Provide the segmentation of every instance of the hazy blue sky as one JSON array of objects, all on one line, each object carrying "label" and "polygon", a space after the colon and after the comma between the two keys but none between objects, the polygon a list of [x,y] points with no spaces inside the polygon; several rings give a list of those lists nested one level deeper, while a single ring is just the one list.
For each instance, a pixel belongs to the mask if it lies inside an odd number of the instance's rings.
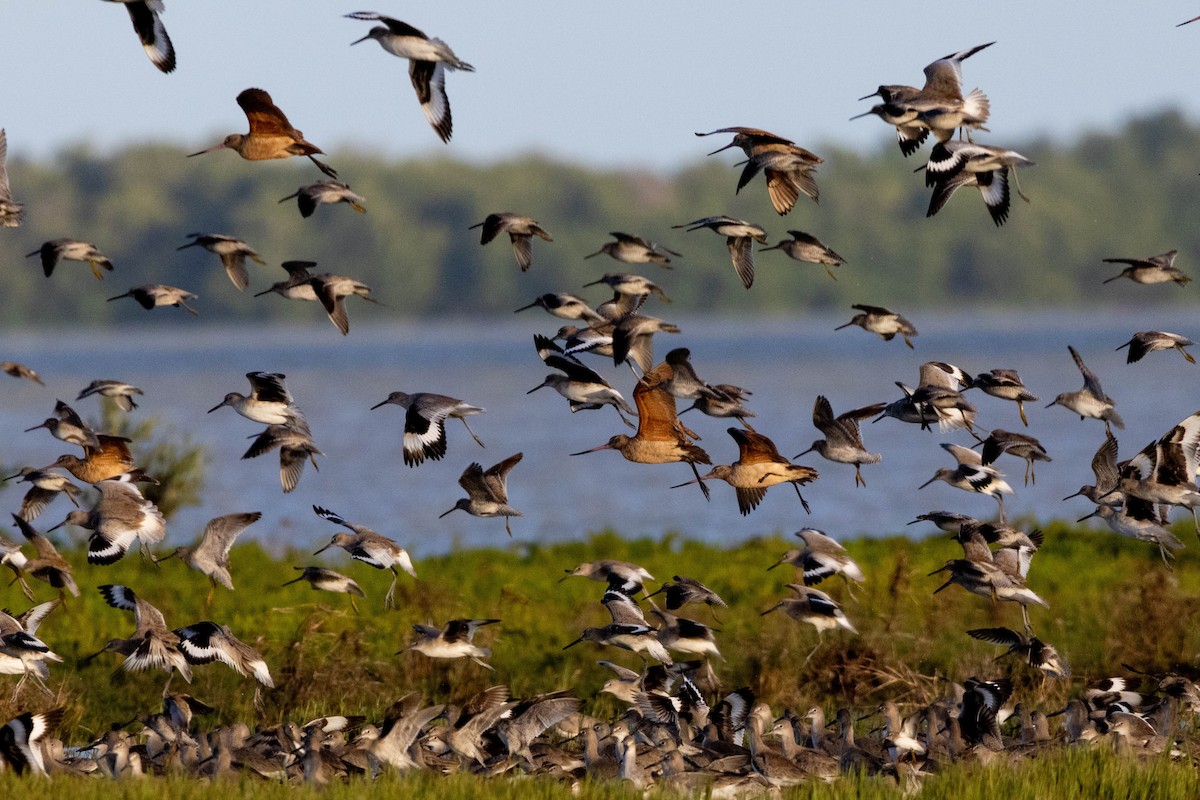
[{"label": "hazy blue sky", "polygon": [[[965,62],[965,87],[981,87],[993,100],[988,142],[1003,144],[1044,132],[1061,138],[1085,129],[1112,129],[1128,116],[1173,106],[1194,117],[1200,49],[1200,23],[1177,29],[1174,25],[1200,13],[1200,0],[1143,3],[1050,1],[905,3],[888,0],[837,3],[761,2],[716,3],[675,1],[582,3],[559,0],[365,5],[359,0],[167,0],[164,21],[177,49],[179,69],[165,76],[150,65],[121,6],[98,0],[9,0],[0,14],[0,41],[8,77],[0,94],[0,126],[8,129],[11,155],[45,156],[66,145],[86,141],[104,150],[130,142],[163,138],[197,150],[247,126],[233,98],[247,86],[264,87],[310,140],[329,151],[352,146],[393,155],[435,154],[487,161],[535,151],[595,165],[674,167],[701,156],[716,144],[694,139],[691,132],[733,125],[762,126],[815,149],[829,141],[864,147],[892,137],[877,118],[847,119],[870,106],[858,99],[881,83],[922,83],[922,66],[948,53],[995,39],[998,44]],[[478,71],[447,76],[455,128],[452,144],[442,146],[420,112],[403,62],[370,41],[349,48],[371,25],[340,16],[360,9],[396,16],[445,41]]]}]

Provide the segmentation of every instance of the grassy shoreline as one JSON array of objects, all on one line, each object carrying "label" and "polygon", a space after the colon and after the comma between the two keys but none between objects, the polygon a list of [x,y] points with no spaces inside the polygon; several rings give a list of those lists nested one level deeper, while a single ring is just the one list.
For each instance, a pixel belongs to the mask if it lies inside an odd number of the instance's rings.
[{"label": "grassy shoreline", "polygon": [[[608,531],[575,543],[457,551],[417,562],[418,581],[402,576],[392,612],[381,609],[389,575],[338,555],[320,561],[359,580],[368,595],[356,615],[344,596],[313,592],[304,583],[280,589],[298,565],[315,562],[307,548],[276,559],[253,543],[237,546],[231,557],[236,593],[217,588],[211,608],[205,608],[206,579],[173,560],[158,567],[132,556],[109,568],[87,567],[79,552],[67,552],[83,594],[49,616],[39,633],[67,662],[52,666],[52,699],[28,687],[15,703],[0,692],[0,715],[66,706],[60,737],[79,744],[119,723],[159,709],[164,673],[111,674],[121,659],[108,653],[79,668],[74,661],[133,630],[131,615],[107,607],[94,587],[101,583],[126,583],[160,608],[173,628],[208,618],[223,623],[264,655],[279,688],[264,692],[261,711],[253,707],[254,686],[220,664],[197,667],[193,684],[171,683],[219,710],[201,728],[245,720],[251,727],[338,713],[363,714],[374,720],[404,692],[419,691],[431,702],[458,702],[489,685],[507,683],[515,697],[574,687],[586,713],[610,719],[624,710],[599,688],[610,675],[594,661],[605,658],[640,670],[636,654],[587,644],[563,651],[584,627],[609,622],[600,600],[604,585],[562,575],[581,561],[610,558],[639,562],[663,582],[675,575],[694,576],[721,594],[730,605],[715,623],[707,607],[688,607],[684,614],[715,626],[725,661],[714,664],[724,691],[747,685],[777,712],[820,704],[830,713],[840,705],[871,711],[887,698],[909,708],[945,693],[944,678],[1011,676],[1019,699],[1047,711],[1057,710],[1089,680],[1126,673],[1122,663],[1150,672],[1178,669],[1192,675],[1191,661],[1200,648],[1200,630],[1190,624],[1200,591],[1196,547],[1184,551],[1168,573],[1152,545],[1055,523],[1045,526],[1046,543],[1033,562],[1028,585],[1050,603],[1050,609],[1031,608],[1034,631],[1071,661],[1073,680],[1041,687],[1039,674],[1014,658],[993,661],[1002,649],[966,637],[965,629],[989,626],[1020,627],[1020,609],[950,588],[934,596],[941,577],[927,575],[961,552],[947,536],[853,540],[845,543],[868,577],[853,593],[839,578],[821,585],[842,604],[861,635],[829,634],[806,665],[805,658],[818,642],[814,631],[779,614],[759,616],[787,593],[783,585],[798,579],[789,565],[767,571],[796,540],[778,536],[719,547],[670,536],[659,540],[626,539]],[[397,651],[409,643],[412,623],[441,623],[453,617],[497,617],[503,621],[480,632],[477,643],[493,648],[493,673],[469,662],[448,664]],[[13,611],[27,607],[16,585],[0,595]],[[34,582],[39,601],[51,598],[53,590]],[[448,785],[449,796],[470,792],[465,784]]]}]

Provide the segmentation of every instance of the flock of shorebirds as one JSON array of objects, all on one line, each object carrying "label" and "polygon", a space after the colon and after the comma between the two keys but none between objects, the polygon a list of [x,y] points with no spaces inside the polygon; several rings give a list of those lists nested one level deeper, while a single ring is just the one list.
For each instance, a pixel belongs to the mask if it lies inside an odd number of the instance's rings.
[{"label": "flock of shorebirds", "polygon": [[[1011,680],[970,678],[941,700],[904,717],[892,701],[879,706],[882,736],[856,741],[851,711],[837,711],[838,736],[827,736],[823,710],[777,716],[747,688],[720,696],[710,659],[720,657],[715,628],[675,613],[692,603],[724,609],[722,597],[695,578],[680,576],[647,593],[651,574],[636,564],[602,559],[566,571],[605,584],[602,600],[612,622],[585,629],[563,649],[585,642],[637,653],[644,670],[598,661],[615,674],[603,688],[629,707],[613,724],[586,717],[570,689],[519,700],[497,685],[457,706],[427,705],[416,694],[399,699],[378,725],[346,716],[252,730],[240,723],[202,734],[193,723],[205,704],[169,689],[175,673],[190,683],[194,666],[220,661],[264,690],[274,687],[267,660],[222,624],[206,620],[174,628],[148,599],[122,584],[97,586],[110,607],[134,614],[132,635],[108,641],[96,656],[116,652],[125,671],[164,669],[163,712],[146,715],[136,736],[117,729],[85,747],[67,747],[51,735],[62,709],[23,713],[0,728],[0,766],[38,774],[98,772],[112,777],[181,768],[206,777],[241,771],[275,779],[317,781],[393,768],[607,777],[729,796],[865,770],[915,779],[946,758],[1020,758],[1051,738],[1048,716],[1023,704],[1013,711]],[[629,432],[575,455],[610,449],[639,464],[687,463],[705,498],[714,479],[731,485],[743,516],[755,510],[771,486],[790,483],[807,511],[801,488],[818,479],[817,469],[794,463],[748,422],[747,389],[700,380],[685,347],[655,363],[652,336],[678,327],[640,312],[648,299],[669,300],[661,287],[643,276],[609,272],[593,282],[614,292],[598,307],[568,292],[543,294],[529,304],[570,322],[553,336],[534,335],[535,352],[552,372],[533,390],[552,387],[575,411],[612,408]],[[866,486],[862,468],[882,460],[863,443],[860,421],[889,417],[927,429],[969,432],[976,445],[942,444],[957,463],[930,478],[997,501],[995,522],[939,510],[918,517],[953,535],[963,552],[935,573],[983,598],[1019,605],[1023,630],[999,627],[967,631],[1053,680],[1070,680],[1070,666],[1052,645],[1035,636],[1028,606],[1048,606],[1026,583],[1043,534],[1008,525],[1002,498],[1013,490],[995,464],[1005,454],[1025,461],[1027,484],[1048,452],[1028,433],[977,429],[969,388],[1015,404],[1027,427],[1024,403],[1036,401],[1012,368],[972,375],[949,363],[930,361],[898,400],[837,413],[828,397],[817,396],[811,419],[822,437],[803,452],[855,468],[855,483]],[[12,521],[24,542],[0,541],[0,559],[31,603],[37,599],[30,577],[60,594],[20,614],[0,613],[0,673],[20,676],[12,693],[49,689],[50,663],[63,661],[41,637],[41,626],[68,595],[80,595],[70,563],[33,523],[62,494],[76,507],[59,524],[87,530],[89,564],[111,565],[136,548],[155,563],[175,556],[208,578],[211,593],[233,587],[229,548],[262,513],[229,513],[210,520],[198,545],[151,554],[166,537],[166,519],[139,487],[156,479],[139,468],[127,438],[97,431],[61,399],[38,428],[83,451],[7,477],[29,486]],[[971,141],[991,116],[982,91],[962,92],[962,65],[989,43],[941,57],[926,67],[924,86],[883,85],[870,95],[883,101],[867,111],[894,127],[905,157],[936,140],[924,169],[934,216],[960,187],[976,187],[997,226],[1010,212],[1009,178],[1031,161],[1012,150]],[[1081,355],[1069,347],[1084,384],[1050,403],[1104,424],[1105,436],[1092,462],[1094,483],[1079,490],[1113,531],[1155,544],[1167,568],[1181,541],[1165,527],[1170,507],[1200,508],[1200,411],[1123,461],[1111,429],[1124,423]],[[1169,752],[1184,716],[1200,711],[1200,688],[1182,676],[1166,675],[1151,693],[1133,692],[1133,682],[1115,678],[1088,687],[1063,710],[1067,742],[1107,739],[1138,754]],[[244,458],[279,451],[281,489],[289,493],[321,452],[281,373],[249,372],[249,393],[230,392],[211,411],[226,407],[263,426]],[[292,194],[305,218],[325,203],[364,205],[261,88],[248,88],[236,97],[250,128],[207,150],[230,149],[249,161],[306,156],[328,177]],[[770,608],[818,630],[858,633],[839,602],[814,586],[832,576],[859,583],[865,576],[838,541],[808,527],[797,534],[803,545],[778,559],[797,570],[789,595]],[[370,11],[346,16],[379,24],[353,45],[373,38],[388,53],[406,59],[421,108],[440,139],[448,143],[453,129],[444,73],[474,70],[444,43],[405,23]],[[729,127],[698,135],[729,134],[746,156],[738,191],[762,174],[775,211],[787,215],[801,196],[820,196],[813,173],[823,159],[782,136],[750,127]],[[403,463],[414,468],[447,456],[447,420],[458,418],[481,446],[467,419],[485,409],[443,394],[394,392],[378,404],[403,408]],[[313,512],[341,529],[324,545],[393,576],[383,605],[391,608],[400,571],[416,577],[413,561],[397,541],[321,506]],[[372,300],[370,288],[350,277],[314,272],[312,262],[288,261],[288,278],[259,293],[320,303],[341,334],[349,331],[345,298]],[[473,462],[458,479],[466,495],[447,511],[502,518],[511,537],[507,476],[523,458],[517,453],[488,468]],[[501,620],[463,617],[440,625],[416,625],[408,649],[435,659],[468,659],[491,670],[475,634]],[[755,244],[768,244],[766,231],[756,224],[719,214],[675,226],[724,236],[734,270],[748,290],[753,284]],[[177,65],[158,0],[122,1],[153,64],[167,74]],[[738,447],[737,461],[716,466],[676,411],[680,398],[702,413],[739,422],[727,431]],[[508,233],[519,269],[531,269],[533,237],[554,240],[531,216],[500,211],[480,222],[482,245]],[[239,292],[249,288],[246,259],[265,263],[248,244],[228,234],[193,233],[186,244],[216,253]],[[668,268],[679,253],[640,236],[618,232],[592,256]],[[63,259],[86,262],[97,279],[115,267],[94,244],[61,237],[34,250],[49,278]],[[859,303],[849,325],[913,346],[915,326],[886,308]],[[1112,259],[1134,283],[1188,282],[1171,252],[1145,259]],[[769,249],[832,270],[845,261],[813,235],[796,230]],[[147,309],[173,304],[195,314],[190,291],[153,283],[108,299],[131,297]],[[1145,330],[1126,342],[1131,363],[1155,351],[1175,349],[1194,364],[1182,335]],[[316,565],[296,568],[314,590],[366,596],[354,579]],[[628,364],[636,380],[632,402],[581,358],[588,353]],[[97,395],[132,413],[141,388],[106,378],[81,389],[76,401]],[[4,165],[8,141],[0,129],[0,225],[19,228],[24,208],[13,198]],[[18,362],[2,362],[5,373],[40,383],[37,372]],[[1014,712],[1021,721],[1019,745],[1002,733],[1001,724]],[[72,479],[95,489],[92,499]],[[671,653],[698,660],[677,664]]]}]

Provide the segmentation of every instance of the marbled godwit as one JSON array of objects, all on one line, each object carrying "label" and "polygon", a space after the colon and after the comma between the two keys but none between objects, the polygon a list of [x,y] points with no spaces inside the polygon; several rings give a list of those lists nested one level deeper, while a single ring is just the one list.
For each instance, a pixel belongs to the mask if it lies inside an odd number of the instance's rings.
[{"label": "marbled godwit", "polygon": [[179,637],[178,648],[189,664],[196,665],[220,661],[244,677],[251,677],[264,687],[271,688],[275,687],[266,662],[260,654],[235,636],[227,626],[209,621],[202,621],[174,630],[174,634]]},{"label": "marbled godwit", "polygon": [[174,48],[160,17],[164,10],[163,0],[108,0],[123,4],[130,17],[134,29],[146,53],[154,65],[164,73],[171,73],[176,67],[176,60]]},{"label": "marbled godwit", "polygon": [[148,311],[161,306],[172,306],[184,309],[194,316],[198,315],[197,311],[186,303],[186,301],[198,299],[197,295],[177,287],[160,284],[148,284],[132,288],[127,293],[108,298],[109,302],[130,296]]},{"label": "marbled godwit", "polygon": [[403,439],[403,454],[405,464],[411,467],[419,466],[425,459],[440,460],[446,453],[446,435],[444,423],[447,418],[459,418],[478,445],[484,447],[479,437],[474,434],[466,420],[467,416],[484,413],[485,409],[468,404],[455,398],[433,393],[408,393],[397,391],[389,394],[385,400],[371,407],[372,411],[388,404],[394,404],[406,409]]},{"label": "marbled godwit", "polygon": [[489,213],[483,222],[471,226],[467,229],[481,228],[481,245],[486,245],[502,232],[508,232],[516,261],[522,271],[527,271],[532,266],[532,253],[531,240],[534,235],[546,241],[553,241],[550,235],[531,217],[508,212]]},{"label": "marbled godwit", "polygon": [[77,395],[76,400],[81,400],[89,396],[98,395],[112,399],[118,408],[126,412],[130,412],[137,407],[137,403],[132,399],[134,394],[141,395],[145,394],[140,388],[123,381],[111,379],[98,379],[93,381]]},{"label": "marbled godwit", "polygon": [[964,97],[962,93],[962,61],[995,43],[988,43],[948,55],[924,67],[926,82],[920,90],[904,85],[881,86],[874,92],[859,100],[877,95],[885,102],[866,113],[875,113],[896,127],[902,151],[906,157],[918,148],[923,138],[914,133],[914,128],[928,128],[942,143],[950,139],[956,129],[963,127],[980,128],[987,121],[990,111],[990,104],[986,96],[977,88]]},{"label": "marbled godwit", "polygon": [[731,147],[738,147],[748,156],[737,188],[738,192],[762,170],[766,180],[769,196],[777,214],[786,215],[794,206],[800,193],[806,194],[816,202],[820,196],[811,172],[824,160],[784,137],[759,129],[746,127],[729,127],[706,133],[696,133],[697,137],[720,133],[735,133],[731,143],[707,155],[713,155]]},{"label": "marbled godwit", "polygon": [[178,547],[165,557],[158,559],[158,563],[177,556],[189,566],[208,577],[210,588],[207,603],[211,604],[213,591],[218,583],[232,591],[234,587],[229,570],[229,551],[239,535],[250,525],[262,518],[262,512],[228,514],[211,519],[207,522],[198,545],[191,547]]},{"label": "marbled godwit", "polygon": [[609,235],[615,238],[614,242],[605,243],[600,250],[585,257],[585,260],[604,254],[624,263],[654,263],[670,270],[671,256],[681,257],[680,253],[638,236],[628,234],[621,232],[610,232]]},{"label": "marbled godwit", "polygon": [[866,485],[860,471],[861,465],[879,463],[882,459],[882,455],[869,453],[863,444],[859,424],[859,420],[877,415],[884,410],[886,404],[877,404],[849,411],[834,417],[831,405],[826,397],[818,396],[814,404],[813,425],[825,435],[825,439],[814,441],[809,449],[797,455],[796,459],[813,450],[828,460],[838,463],[852,464],[856,467],[855,485]]},{"label": "marbled godwit", "polygon": [[707,604],[716,619],[715,607],[719,606],[724,608],[728,607],[727,603],[715,592],[694,578],[675,575],[672,582],[664,583],[658,590],[647,596],[651,597],[660,593],[664,593],[666,608],[670,611],[675,611],[690,603],[702,603]]},{"label": "marbled godwit", "polygon": [[765,230],[756,224],[722,215],[698,219],[686,224],[671,226],[675,228],[684,228],[689,232],[703,228],[707,228],[726,238],[727,247],[730,253],[734,270],[747,290],[752,286],[754,277],[753,243],[757,241],[763,244],[767,242]]},{"label": "marbled godwit", "polygon": [[137,480],[151,480],[138,469],[128,446],[129,440],[124,437],[97,434],[99,447],[84,446],[84,459],[68,454],[61,455],[54,463],[42,469],[59,468],[65,469],[80,481],[92,484],[130,474]]},{"label": "marbled godwit", "polygon": [[500,619],[453,619],[441,628],[419,624],[412,625],[416,636],[410,644],[401,650],[397,654],[411,650],[422,654],[430,658],[449,659],[465,657],[490,670],[495,668],[480,659],[489,657],[491,653],[490,649],[473,645],[473,638],[477,630],[484,626],[499,623]]},{"label": "marbled godwit", "polygon": [[90,267],[95,277],[101,281],[105,278],[99,269],[114,270],[111,261],[92,244],[69,238],[61,238],[45,242],[38,250],[28,253],[26,257],[40,256],[45,276],[49,278],[60,260],[72,260],[86,262]]},{"label": "marbled godwit", "polygon": [[535,335],[534,340],[539,356],[546,365],[563,373],[547,375],[543,382],[526,393],[530,394],[548,385],[569,401],[571,412],[599,409],[606,405],[611,405],[626,424],[633,428],[632,424],[622,413],[632,415],[636,413],[628,404],[619,392],[597,373],[572,356],[568,355],[552,341],[545,336]]},{"label": "marbled godwit", "polygon": [[37,554],[36,558],[27,560],[18,571],[17,575],[25,595],[30,601],[34,600],[32,591],[23,578],[26,573],[58,590],[61,601],[65,596],[65,591],[78,598],[80,593],[72,574],[71,566],[59,553],[49,539],[35,529],[19,515],[13,513],[12,518],[26,540],[32,544]]},{"label": "marbled godwit", "polygon": [[43,428],[47,429],[55,438],[70,444],[74,444],[86,448],[98,448],[101,444],[96,434],[69,405],[59,399],[54,409],[54,417],[47,418],[40,424],[27,429],[23,432],[29,432]]},{"label": "marbled godwit", "polygon": [[609,449],[619,451],[624,458],[635,463],[654,464],[684,462],[689,464],[706,499],[709,492],[695,464],[711,464],[711,460],[706,452],[691,441],[696,435],[683,426],[676,415],[674,399],[662,385],[670,379],[673,367],[665,361],[645,374],[634,389],[633,396],[638,412],[638,429],[634,437],[623,434],[614,435],[606,444],[573,454],[578,455]]},{"label": "marbled godwit", "polygon": [[285,424],[271,424],[258,436],[242,456],[243,460],[257,457],[278,448],[280,463],[279,471],[281,486],[284,493],[289,493],[295,489],[302,475],[306,462],[311,462],[315,470],[320,471],[314,456],[323,454],[316,446],[306,420],[300,416]]},{"label": "marbled godwit", "polygon": [[587,301],[576,295],[563,292],[558,293],[547,293],[539,296],[534,302],[516,309],[514,313],[536,307],[542,308],[551,314],[562,319],[587,321],[589,323],[602,322],[606,319],[591,308]]},{"label": "marbled godwit", "polygon": [[812,235],[798,230],[789,230],[787,234],[793,238],[782,240],[773,246],[760,248],[759,252],[764,252],[772,250],[780,250],[794,260],[822,265],[831,279],[837,280],[836,276],[830,267],[839,266],[846,263],[845,259]]},{"label": "marbled godwit", "polygon": [[1119,346],[1116,351],[1129,346],[1127,363],[1139,362],[1147,353],[1163,350],[1176,349],[1190,363],[1196,364],[1194,357],[1184,350],[1184,347],[1194,345],[1193,341],[1183,336],[1173,333],[1157,331],[1136,332],[1129,341]]},{"label": "marbled godwit", "polygon": [[1052,460],[1040,442],[1035,437],[995,428],[983,442],[982,461],[983,465],[991,465],[1004,452],[1022,459],[1026,462],[1025,484],[1029,485],[1030,479],[1036,486],[1035,461],[1048,462]]},{"label": "marbled godwit", "polygon": [[980,191],[988,211],[996,226],[1004,225],[1009,213],[1011,199],[1007,180],[1011,172],[1019,196],[1028,203],[1028,198],[1020,191],[1016,168],[1035,165],[1032,161],[1013,150],[964,142],[944,142],[935,146],[926,167],[926,185],[932,187],[933,191],[926,217],[932,217],[940,211],[958,189],[964,186],[976,186]]},{"label": "marbled godwit", "polygon": [[819,590],[796,584],[788,584],[787,588],[793,591],[796,597],[782,600],[759,615],[764,616],[780,609],[794,620],[812,625],[818,631],[818,643],[806,658],[805,663],[812,657],[820,646],[825,631],[841,627],[857,635],[858,633],[841,608],[829,595]]},{"label": "marbled godwit", "polygon": [[941,446],[954,457],[958,463],[957,468],[940,468],[933,477],[917,488],[922,489],[937,481],[943,481],[960,490],[991,496],[998,504],[1001,523],[1006,520],[1002,494],[1013,494],[1012,489],[1003,478],[1003,474],[994,468],[983,464],[981,456],[972,449],[949,443],[942,443]]},{"label": "marbled godwit", "polygon": [[355,12],[344,16],[352,19],[383,22],[383,26],[373,27],[366,36],[350,44],[354,45],[372,39],[376,40],[387,53],[410,60],[409,74],[424,114],[442,141],[448,143],[452,135],[452,118],[450,106],[445,90],[445,70],[474,71],[474,67],[458,58],[443,40],[429,37],[418,29],[404,22],[372,12]]},{"label": "marbled godwit", "polygon": [[910,321],[900,315],[885,308],[862,304],[855,304],[850,307],[859,311],[848,323],[838,326],[833,330],[839,330],[855,325],[878,335],[886,341],[890,341],[898,334],[902,337],[906,345],[911,349],[913,345],[910,337],[917,336],[917,331]]},{"label": "marbled godwit", "polygon": [[198,246],[218,255],[232,283],[242,292],[248,288],[249,278],[244,262],[247,257],[260,264],[267,264],[252,248],[242,240],[223,234],[192,233],[187,235],[194,240],[181,246],[177,250]]},{"label": "marbled godwit", "polygon": [[[607,273],[600,278],[594,281],[584,284],[584,288],[595,285],[604,284],[608,286],[618,295],[628,298],[643,298],[653,294],[658,296],[662,301],[668,303],[673,302],[658,285],[646,278],[638,275],[617,273]],[[622,304],[619,310],[615,309],[609,314],[600,313],[607,319],[613,319],[636,311],[641,304],[640,300],[627,304]],[[621,298],[614,298],[615,303]]]},{"label": "marbled godwit", "polygon": [[317,566],[294,567],[302,571],[301,575],[291,581],[285,582],[283,586],[291,585],[302,580],[308,582],[313,591],[327,591],[335,593],[345,593],[349,595],[352,608],[359,612],[353,596],[366,597],[365,593],[356,581],[333,570]]},{"label": "marbled godwit", "polygon": [[611,559],[604,559],[590,562],[584,562],[572,569],[565,570],[566,575],[559,579],[560,583],[570,577],[584,577],[594,581],[605,582],[612,588],[632,597],[642,592],[646,581],[655,581],[654,577],[644,568],[634,563]]},{"label": "marbled godwit", "polygon": [[1046,408],[1061,405],[1079,415],[1081,419],[1092,418],[1104,421],[1106,431],[1110,431],[1110,423],[1120,429],[1124,428],[1123,420],[1115,410],[1114,401],[1105,394],[1096,375],[1085,365],[1081,357],[1074,347],[1069,345],[1068,349],[1084,380],[1084,387],[1077,391],[1061,393]]},{"label": "marbled godwit", "polygon": [[1125,276],[1137,284],[1156,284],[1171,281],[1182,287],[1192,280],[1173,265],[1179,251],[1173,249],[1164,253],[1143,259],[1129,258],[1115,258],[1101,259],[1105,263],[1118,263],[1130,265],[1117,275],[1107,279],[1102,283],[1109,283]]},{"label": "marbled godwit", "polygon": [[85,662],[105,652],[117,652],[126,657],[120,669],[131,672],[159,668],[173,675],[176,670],[187,682],[191,682],[192,673],[186,658],[179,648],[180,637],[169,629],[162,612],[128,587],[119,585],[101,585],[99,591],[111,607],[135,613],[135,632],[129,639],[111,639],[101,651],[86,658]]},{"label": "marbled godwit", "polygon": [[226,137],[221,144],[189,155],[191,157],[221,149],[230,149],[236,152],[245,160],[267,160],[299,156],[306,156],[323,172],[332,178],[337,179],[337,173],[332,167],[316,159],[314,155],[323,154],[322,150],[304,139],[303,133],[293,127],[265,90],[250,88],[241,92],[235,99],[248,118],[249,130],[248,134],[232,134]]},{"label": "marbled godwit", "polygon": [[336,533],[329,543],[313,554],[318,554],[333,546],[341,547],[353,558],[378,569],[388,570],[394,575],[385,598],[385,608],[392,608],[394,593],[398,578],[397,565],[415,579],[417,577],[410,557],[406,550],[389,538],[375,532],[364,526],[348,522],[337,514],[321,507],[313,506],[314,512],[321,517],[348,529],[354,533]]},{"label": "marbled godwit", "polygon": [[269,425],[280,425],[287,424],[303,416],[299,409],[295,406],[293,398],[284,383],[286,376],[282,374],[256,371],[245,374],[251,385],[250,395],[246,396],[233,392],[227,394],[222,402],[210,409],[210,413],[227,406],[251,421]]},{"label": "marbled godwit", "polygon": [[0,364],[0,370],[12,377],[20,379],[26,379],[43,386],[45,385],[36,371],[25,365],[17,362],[9,361],[2,361]]},{"label": "marbled godwit", "polygon": [[103,480],[94,484],[102,496],[89,511],[73,511],[55,528],[68,524],[91,530],[88,546],[88,562],[92,564],[109,565],[121,559],[134,543],[138,543],[146,557],[153,560],[147,545],[162,542],[166,532],[165,519],[155,504],[145,498],[133,482],[118,480]]},{"label": "marbled godwit", "polygon": [[781,564],[788,563],[801,570],[804,586],[815,585],[834,575],[841,575],[844,580],[853,580],[860,583],[866,580],[859,566],[848,554],[842,545],[821,531],[811,528],[806,528],[793,534],[805,544],[802,549],[790,550],[767,570],[773,569]]},{"label": "marbled godwit", "polygon": [[7,159],[7,138],[5,129],[0,128],[0,227],[13,228],[19,227],[23,218],[23,204],[17,202],[13,199],[10,187],[6,163]]},{"label": "marbled godwit", "polygon": [[1062,658],[1054,647],[1033,636],[1026,636],[1010,629],[1001,627],[969,630],[965,633],[973,638],[993,644],[1008,647],[1007,651],[995,660],[1011,655],[1016,655],[1049,678],[1060,680],[1069,680],[1071,673],[1069,664]]},{"label": "marbled godwit", "polygon": [[82,490],[63,475],[44,469],[38,469],[31,467],[23,467],[19,472],[4,479],[9,480],[20,478],[19,482],[30,483],[31,487],[24,496],[18,517],[27,522],[31,522],[61,493],[65,493],[72,504],[78,507],[77,497],[82,496]]},{"label": "marbled godwit", "polygon": [[522,516],[522,512],[508,505],[507,484],[507,475],[523,457],[523,453],[517,453],[485,470],[478,462],[469,465],[459,478],[459,485],[468,493],[469,497],[458,500],[453,507],[438,517],[442,518],[456,510],[463,510],[474,516],[483,517],[504,516],[506,531],[512,538],[509,517]]},{"label": "marbled godwit", "polygon": [[14,616],[0,609],[0,674],[18,674],[22,676],[14,689],[12,700],[16,698],[25,681],[30,678],[48,695],[54,695],[44,683],[49,677],[48,661],[63,662],[62,658],[55,653],[36,635],[38,628],[47,615],[57,607],[60,601],[56,600],[35,606],[19,616]]},{"label": "marbled godwit", "polygon": [[740,513],[745,517],[764,499],[768,487],[782,483],[792,483],[806,512],[811,512],[798,487],[817,479],[819,473],[813,468],[792,464],[780,455],[774,443],[767,437],[756,432],[730,427],[727,432],[739,446],[739,459],[731,465],[717,465],[707,474],[672,488],[712,479],[724,480],[735,488]]},{"label": "marbled godwit", "polygon": [[1028,427],[1028,423],[1024,409],[1024,402],[1036,402],[1039,398],[1029,393],[1016,370],[1008,369],[994,369],[987,373],[982,373],[973,378],[965,388],[979,388],[986,394],[995,397],[1016,402],[1022,422]]},{"label": "marbled godwit", "polygon": [[34,775],[45,776],[49,774],[46,768],[42,741],[48,732],[59,725],[64,713],[63,707],[40,713],[25,712],[8,721],[0,730],[0,750],[3,756],[2,761],[10,766],[17,775],[22,775],[27,771]]},{"label": "marbled godwit", "polygon": [[295,197],[302,217],[309,218],[320,204],[329,204],[346,203],[356,211],[360,213],[367,213],[363,204],[365,199],[352,191],[347,184],[331,180],[326,180],[300,187],[296,192],[281,199],[280,204]]}]

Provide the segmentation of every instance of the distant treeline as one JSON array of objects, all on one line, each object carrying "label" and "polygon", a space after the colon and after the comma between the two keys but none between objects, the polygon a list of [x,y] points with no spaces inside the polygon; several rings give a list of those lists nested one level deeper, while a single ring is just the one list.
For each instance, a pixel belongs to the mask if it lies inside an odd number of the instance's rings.
[{"label": "distant treeline", "polygon": [[[1181,269],[1200,278],[1200,128],[1173,111],[1131,121],[1118,133],[1089,135],[1073,142],[985,140],[1014,148],[1038,163],[1019,176],[1030,205],[1014,196],[1009,223],[994,227],[975,188],[963,189],[937,217],[925,219],[929,196],[920,169],[929,148],[906,160],[893,145],[865,154],[802,141],[826,160],[817,171],[820,205],[802,197],[790,215],[775,215],[760,177],[735,196],[739,172],[734,149],[674,173],[592,169],[533,157],[483,166],[444,159],[394,162],[339,151],[329,157],[345,181],[366,198],[366,215],[343,205],[321,207],[307,220],[284,195],[324,177],[305,160],[252,164],[225,152],[190,160],[176,148],[140,144],[104,159],[82,151],[66,152],[47,165],[22,160],[20,141],[10,142],[10,176],[15,197],[26,204],[26,222],[19,230],[0,229],[0,258],[5,275],[2,305],[6,326],[70,318],[89,323],[143,318],[133,302],[107,303],[104,299],[145,283],[168,283],[197,293],[201,320],[308,318],[320,311],[273,296],[249,296],[286,277],[276,264],[293,258],[318,262],[318,270],[353,276],[369,284],[387,308],[367,315],[506,314],[545,291],[574,291],[600,303],[605,292],[580,287],[605,272],[639,272],[657,281],[676,302],[671,310],[777,314],[869,303],[909,310],[932,306],[1061,306],[1100,302],[1187,301],[1196,287],[1099,285],[1120,269],[1099,263],[1103,257],[1149,255],[1176,248]],[[756,284],[747,292],[733,273],[724,241],[707,230],[685,233],[670,226],[723,213],[767,227],[772,245],[793,228],[814,234],[847,259],[834,282],[820,266],[796,263],[777,251],[758,255]],[[534,239],[533,268],[520,273],[505,236],[485,248],[468,228],[495,210],[533,215],[554,237],[553,243]],[[251,291],[242,295],[229,283],[215,256],[195,248],[177,253],[192,232],[225,233],[245,239],[270,265],[250,264]],[[85,265],[67,262],[49,279],[26,253],[59,236],[89,240],[113,260],[115,271],[99,284]],[[650,265],[627,266],[603,256],[583,261],[606,241],[609,230],[639,234],[683,253],[672,272]]]}]

